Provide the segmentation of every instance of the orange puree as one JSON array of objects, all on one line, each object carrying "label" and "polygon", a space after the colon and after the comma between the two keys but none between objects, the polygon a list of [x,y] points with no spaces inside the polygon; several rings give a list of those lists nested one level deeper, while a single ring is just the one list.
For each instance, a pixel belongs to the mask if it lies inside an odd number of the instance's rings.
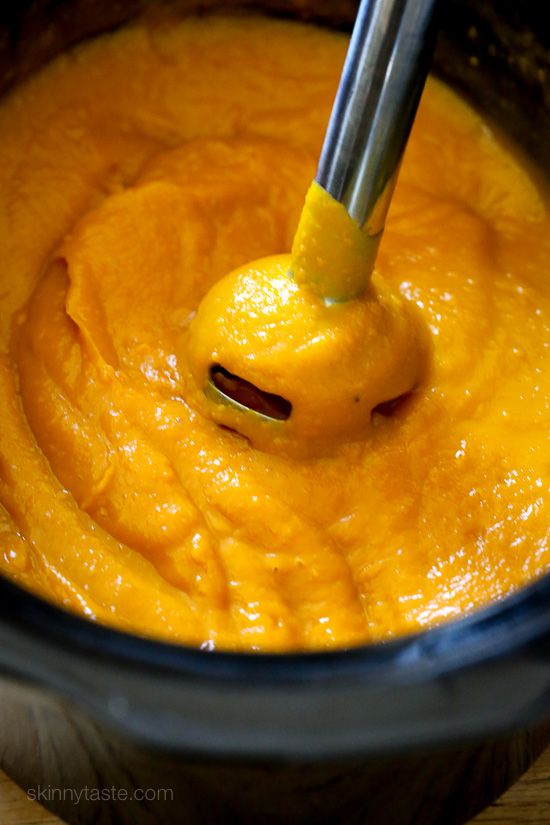
[{"label": "orange puree", "polygon": [[[424,329],[423,360],[415,391],[393,409],[365,410],[363,430],[338,431],[318,455],[299,457],[283,450],[263,451],[205,415],[193,375],[193,317],[201,300],[216,281],[236,267],[245,281],[247,261],[289,252],[306,192],[312,179],[346,47],[344,36],[289,22],[243,19],[202,18],[167,24],[140,23],[65,54],[11,95],[0,107],[0,409],[0,568],[5,575],[53,601],[87,616],[133,632],[212,648],[266,650],[320,649],[378,640],[447,620],[501,597],[550,568],[550,466],[547,449],[550,420],[550,223],[546,202],[521,163],[481,119],[439,82],[429,81],[401,172],[373,278],[372,314],[387,300],[390,328],[405,305],[415,344]],[[270,305],[247,305],[247,313],[227,322],[228,346],[253,365],[260,356],[274,378],[290,373],[296,389],[301,381],[292,357],[307,359],[297,340],[289,342],[296,314],[283,315],[276,333],[270,325]],[[343,397],[364,365],[349,357],[348,343],[361,343],[352,303],[344,323],[318,329],[337,348],[314,397]],[[391,362],[393,349],[372,334],[372,346]],[[298,303],[315,300],[287,279]],[[269,269],[286,277],[285,257]],[[367,369],[381,367],[378,354]]]},{"label": "orange puree", "polygon": [[[219,281],[203,300],[190,327],[187,344],[189,367],[196,385],[188,384],[188,399],[200,412],[248,437],[252,446],[301,458],[333,452],[339,442],[362,439],[372,431],[372,412],[376,407],[410,392],[419,382],[424,371],[427,343],[424,325],[414,306],[377,273],[371,278],[373,241],[326,191],[314,182],[308,191],[290,255],[273,256],[247,264]],[[212,366],[220,367],[256,388],[273,393],[292,405],[289,419],[274,422],[227,403],[227,398],[213,396],[208,377]],[[239,401],[238,386],[231,397]]]}]

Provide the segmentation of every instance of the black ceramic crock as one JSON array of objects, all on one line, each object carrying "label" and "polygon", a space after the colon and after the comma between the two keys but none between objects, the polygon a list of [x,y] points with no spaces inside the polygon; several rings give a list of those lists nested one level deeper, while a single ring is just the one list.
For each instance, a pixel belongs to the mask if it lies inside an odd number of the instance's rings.
[{"label": "black ceramic crock", "polygon": [[[70,822],[112,825],[275,823],[374,823],[378,825],[453,825],[467,820],[518,778],[550,737],[550,580],[548,576],[503,601],[463,619],[401,640],[334,653],[274,656],[210,653],[142,640],[89,623],[41,601],[0,577],[0,765],[25,789]],[[434,71],[470,98],[506,130],[544,174],[550,163],[550,55],[546,4],[536,0],[443,0]],[[86,38],[117,26],[154,3],[149,0],[9,0],[0,9],[0,88],[3,92],[60,51]],[[234,3],[210,1],[173,3],[178,15],[221,6],[302,18],[341,28],[350,28],[356,4],[347,0],[275,0]]]}]

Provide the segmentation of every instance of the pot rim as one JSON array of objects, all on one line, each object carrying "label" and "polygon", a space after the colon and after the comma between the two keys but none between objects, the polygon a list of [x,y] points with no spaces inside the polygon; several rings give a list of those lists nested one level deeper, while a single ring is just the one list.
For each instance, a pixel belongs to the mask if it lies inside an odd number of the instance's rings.
[{"label": "pot rim", "polygon": [[468,614],[413,633],[373,643],[331,650],[272,652],[209,650],[133,634],[82,617],[29,592],[0,574],[0,624],[15,629],[31,638],[37,634],[55,647],[109,661],[114,659],[118,666],[167,672],[176,677],[183,676],[234,682],[253,680],[257,684],[303,683],[314,675],[317,680],[334,682],[377,675],[377,681],[399,675],[410,677],[451,672],[480,662],[505,657],[524,645],[550,637],[550,572],[499,600],[481,607]]},{"label": "pot rim", "polygon": [[502,735],[539,721],[549,713],[550,699],[550,573],[508,597],[457,620],[400,639],[338,651],[273,654],[206,651],[138,637],[91,622],[36,597],[0,576],[0,674],[17,686],[28,686],[39,699],[61,700],[119,736],[150,751],[196,759],[215,759],[285,761],[369,758],[429,749]]}]

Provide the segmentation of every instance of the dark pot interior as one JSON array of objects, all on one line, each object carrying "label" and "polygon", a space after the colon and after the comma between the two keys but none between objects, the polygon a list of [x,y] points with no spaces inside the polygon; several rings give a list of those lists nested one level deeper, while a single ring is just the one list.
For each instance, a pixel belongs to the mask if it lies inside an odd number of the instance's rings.
[{"label": "dark pot interior", "polygon": [[[454,825],[472,816],[517,778],[549,739],[544,721],[550,707],[550,583],[547,577],[516,596],[460,622],[381,647],[326,655],[263,657],[206,654],[130,638],[69,616],[0,580],[0,671],[7,678],[2,689],[0,763],[24,788],[59,790],[42,796],[43,803],[74,823],[304,823],[383,823],[387,825]],[[535,0],[447,0],[441,7],[441,27],[434,70],[471,99],[520,144],[533,163],[546,173],[550,160],[550,57],[545,5]],[[286,0],[152,3],[145,0],[29,0],[4,4],[0,14],[0,89],[4,91],[71,44],[119,25],[144,9],[173,7],[180,15],[195,9],[264,10],[349,29],[357,5],[351,1]],[[174,793],[167,801],[75,800],[58,789],[84,790],[168,788]]]}]

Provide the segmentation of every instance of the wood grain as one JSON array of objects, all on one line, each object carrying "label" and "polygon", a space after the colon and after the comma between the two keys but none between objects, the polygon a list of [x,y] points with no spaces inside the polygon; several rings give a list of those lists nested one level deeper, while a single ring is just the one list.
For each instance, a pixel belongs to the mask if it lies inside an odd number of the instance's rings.
[{"label": "wood grain", "polygon": [[51,814],[38,804],[29,800],[24,792],[20,789],[0,770],[0,825],[7,825],[57,825],[61,825],[61,820]]},{"label": "wood grain", "polygon": [[[507,793],[474,820],[469,825],[550,825],[550,747],[526,774]],[[64,825],[61,821],[36,803],[28,800],[25,793],[16,786],[4,773],[0,770],[0,825]]]},{"label": "wood grain", "polygon": [[526,825],[548,825],[550,821],[550,748],[548,748],[528,772],[497,801],[472,821],[471,825]]}]

